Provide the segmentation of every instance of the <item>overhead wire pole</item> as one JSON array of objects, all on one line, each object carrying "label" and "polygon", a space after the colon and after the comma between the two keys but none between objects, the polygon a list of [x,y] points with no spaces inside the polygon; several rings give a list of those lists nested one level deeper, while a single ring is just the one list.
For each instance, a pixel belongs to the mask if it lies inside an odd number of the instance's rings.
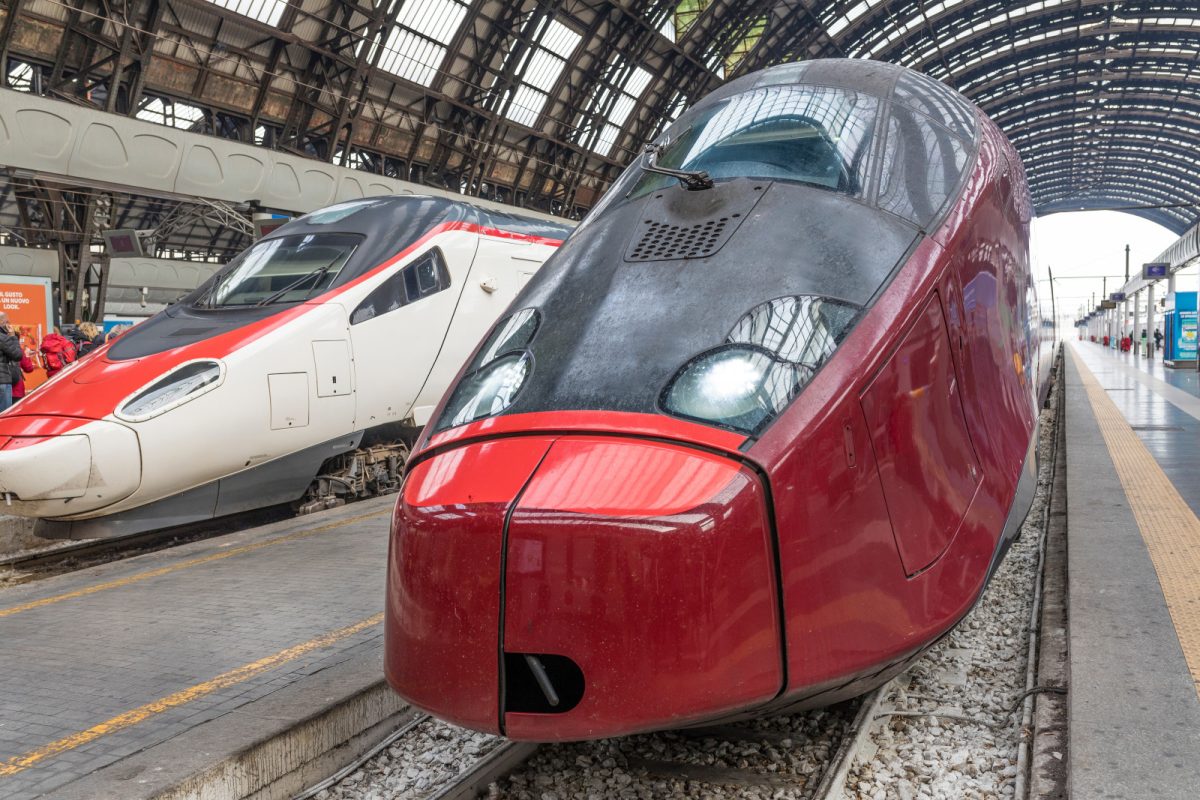
[{"label": "overhead wire pole", "polygon": [[1057,334],[1058,328],[1058,320],[1056,308],[1054,286],[1054,279],[1052,269],[1047,265],[1047,270],[1049,278],[1051,301],[1051,310],[1052,320],[1054,327],[1055,334]]}]

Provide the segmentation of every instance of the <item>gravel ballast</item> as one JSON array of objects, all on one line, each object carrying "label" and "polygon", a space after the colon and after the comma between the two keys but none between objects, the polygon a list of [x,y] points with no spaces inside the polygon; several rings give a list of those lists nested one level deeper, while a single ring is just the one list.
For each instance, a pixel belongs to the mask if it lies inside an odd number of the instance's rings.
[{"label": "gravel ballast", "polygon": [[1039,550],[1053,459],[1054,415],[1043,410],[1039,448],[1039,486],[1019,539],[1014,543],[979,604],[960,625],[911,668],[885,688],[880,710],[866,743],[856,757],[846,783],[846,798],[880,798],[970,800],[1013,797],[1016,782],[1020,708],[1013,710],[1025,688],[1030,613],[1038,574]]}]

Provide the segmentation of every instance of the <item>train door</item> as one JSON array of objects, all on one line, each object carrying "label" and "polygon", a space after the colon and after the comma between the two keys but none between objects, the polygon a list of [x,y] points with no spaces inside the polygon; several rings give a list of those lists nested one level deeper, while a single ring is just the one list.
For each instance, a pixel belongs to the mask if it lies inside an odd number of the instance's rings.
[{"label": "train door", "polygon": [[935,290],[899,346],[859,399],[871,432],[873,449],[896,544],[906,573],[911,576],[928,567],[944,552],[957,532],[981,482],[982,474],[963,412],[960,386],[955,371],[954,349],[940,294]]},{"label": "train door", "polygon": [[554,251],[553,246],[516,240],[481,237],[475,259],[445,340],[445,344],[417,400],[413,413],[418,425],[423,425],[466,360],[493,324],[512,302],[523,287]]},{"label": "train door", "polygon": [[437,245],[419,254],[376,286],[349,314],[349,326],[357,385],[355,428],[361,430],[406,419],[441,350],[451,321],[461,297],[471,296],[472,289],[468,281],[479,237],[464,231],[438,237]]}]

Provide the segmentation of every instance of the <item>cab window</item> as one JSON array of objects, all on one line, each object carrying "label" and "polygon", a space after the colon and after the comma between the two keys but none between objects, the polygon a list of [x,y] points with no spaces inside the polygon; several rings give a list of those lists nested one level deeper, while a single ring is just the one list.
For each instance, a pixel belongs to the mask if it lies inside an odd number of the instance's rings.
[{"label": "cab window", "polygon": [[352,326],[385,314],[444,290],[450,287],[450,276],[441,250],[434,248],[414,262],[392,275],[369,294],[352,312],[350,320]]},{"label": "cab window", "polygon": [[[808,184],[855,196],[862,194],[878,103],[874,97],[842,89],[810,86],[767,86],[733,96],[707,110],[664,146],[657,159],[660,166],[691,171],[705,171],[715,180],[744,177]],[[670,185],[674,178],[646,172],[630,194],[636,197]]]}]

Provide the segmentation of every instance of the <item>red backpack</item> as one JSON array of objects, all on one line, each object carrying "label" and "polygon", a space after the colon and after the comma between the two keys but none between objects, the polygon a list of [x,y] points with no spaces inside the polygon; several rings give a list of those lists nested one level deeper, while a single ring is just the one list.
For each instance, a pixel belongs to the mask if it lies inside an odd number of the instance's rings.
[{"label": "red backpack", "polygon": [[52,375],[57,372],[76,359],[76,351],[72,342],[67,338],[56,333],[51,333],[43,338],[40,348],[43,363],[48,374]]}]

